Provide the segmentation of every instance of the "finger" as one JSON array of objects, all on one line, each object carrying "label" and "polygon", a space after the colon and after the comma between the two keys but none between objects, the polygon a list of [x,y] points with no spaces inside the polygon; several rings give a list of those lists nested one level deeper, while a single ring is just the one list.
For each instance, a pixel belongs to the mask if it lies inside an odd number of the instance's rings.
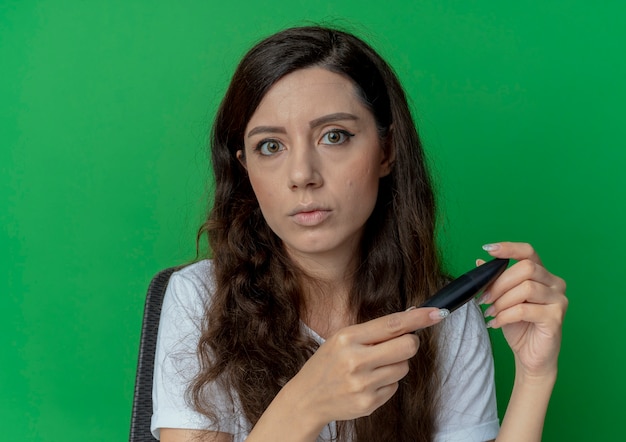
[{"label": "finger", "polygon": [[562,279],[552,274],[539,264],[531,260],[527,259],[518,262],[509,268],[488,287],[487,287],[481,300],[485,303],[494,303],[496,300],[515,287],[527,281],[533,281],[543,285],[552,289],[556,292],[564,293],[565,289],[565,284]]},{"label": "finger", "polygon": [[547,326],[547,329],[552,330],[556,333],[561,329],[564,316],[564,311],[559,304],[541,305],[526,303],[522,304],[518,304],[499,313],[492,320],[488,322],[487,326],[493,328],[499,328],[511,324],[521,322],[533,323],[537,325]]},{"label": "finger", "polygon": [[368,412],[363,414],[363,416],[370,414],[389,400],[396,392],[398,389],[399,385],[397,382],[382,387],[375,391],[374,401],[375,402]]},{"label": "finger", "polygon": [[483,249],[488,252],[492,256],[498,258],[510,258],[519,261],[528,259],[540,265],[542,265],[540,258],[531,245],[527,243],[509,242],[500,242],[483,245]]},{"label": "finger", "polygon": [[420,342],[418,336],[413,333],[408,333],[372,346],[368,346],[368,355],[364,358],[370,369],[375,369],[396,364],[405,362],[417,354]]},{"label": "finger", "polygon": [[[368,388],[357,383],[353,386],[352,391],[355,395],[355,401],[351,407],[351,412],[354,413],[354,417],[361,417],[369,415],[390,399],[396,392],[399,386],[398,382],[382,385],[377,388],[372,387],[371,390]],[[368,393],[364,394],[364,389],[368,389]]]},{"label": "finger", "polygon": [[414,331],[423,328],[431,326],[441,321],[444,317],[439,315],[440,309],[429,307],[427,308],[417,308],[403,312],[399,312],[380,317],[367,322],[342,329],[339,333],[338,339],[348,341],[345,343],[372,344],[377,344],[388,340]]},{"label": "finger", "polygon": [[492,304],[484,313],[485,317],[491,316],[495,316],[500,312],[510,308],[518,304],[529,303],[542,305],[555,304],[559,302],[562,295],[556,292],[552,289],[540,283],[530,280],[526,280],[505,293],[496,300]]},{"label": "finger", "polygon": [[407,375],[409,371],[409,365],[407,361],[404,361],[393,364],[384,366],[372,372],[371,377],[372,386],[376,389],[378,389],[397,383]]}]

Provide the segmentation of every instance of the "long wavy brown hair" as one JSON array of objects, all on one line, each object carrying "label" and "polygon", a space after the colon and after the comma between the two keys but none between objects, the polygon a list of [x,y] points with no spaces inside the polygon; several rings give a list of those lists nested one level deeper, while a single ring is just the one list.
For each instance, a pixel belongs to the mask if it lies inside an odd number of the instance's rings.
[{"label": "long wavy brown hair", "polygon": [[[204,389],[210,382],[219,382],[239,400],[246,418],[254,425],[279,391],[299,371],[318,346],[302,329],[303,302],[301,281],[306,269],[298,268],[285,252],[279,239],[265,222],[245,171],[236,157],[236,151],[243,148],[245,127],[265,94],[279,79],[296,70],[316,66],[343,75],[354,83],[362,101],[373,112],[383,144],[396,155],[392,172],[381,180],[377,203],[365,227],[350,295],[350,310],[358,323],[420,304],[443,283],[442,271],[435,243],[435,199],[420,140],[402,87],[392,69],[368,44],[346,32],[314,26],[287,29],[260,42],[247,53],[238,66],[216,116],[211,137],[212,164],[216,183],[213,206],[199,232],[198,239],[207,234],[213,260],[215,291],[211,305],[207,309],[198,349],[201,368],[189,391],[189,399],[198,411],[214,420],[217,413]],[[419,353],[410,360],[410,369],[393,398],[369,416],[338,424],[338,440],[346,440],[350,431],[356,441],[429,441],[433,436],[438,393],[436,327],[422,331]]]}]

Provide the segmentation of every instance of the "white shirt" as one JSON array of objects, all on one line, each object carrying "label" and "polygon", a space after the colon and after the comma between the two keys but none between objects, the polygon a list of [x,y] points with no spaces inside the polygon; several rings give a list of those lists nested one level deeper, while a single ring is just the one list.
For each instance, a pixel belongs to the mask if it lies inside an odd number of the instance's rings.
[{"label": "white shirt", "polygon": [[[480,442],[496,438],[499,427],[496,406],[493,359],[489,339],[479,307],[473,302],[469,302],[445,319],[443,324],[439,348],[441,389],[440,409],[437,416],[437,429],[434,442]],[[196,346],[199,338],[201,321],[206,303],[210,303],[210,297],[214,290],[211,261],[203,260],[172,274],[165,294],[161,315],[156,349],[153,391],[153,412],[151,428],[153,435],[159,440],[160,428],[172,428],[217,430],[208,419],[194,410],[185,400],[185,393],[188,385],[198,369]],[[244,441],[251,429],[250,423],[246,420],[235,395],[234,399],[215,384],[206,390],[219,412],[219,431],[232,434],[235,442]],[[335,425],[331,422],[318,437],[320,441],[330,440],[335,431]],[[320,345],[325,341],[309,328],[302,325]]]}]

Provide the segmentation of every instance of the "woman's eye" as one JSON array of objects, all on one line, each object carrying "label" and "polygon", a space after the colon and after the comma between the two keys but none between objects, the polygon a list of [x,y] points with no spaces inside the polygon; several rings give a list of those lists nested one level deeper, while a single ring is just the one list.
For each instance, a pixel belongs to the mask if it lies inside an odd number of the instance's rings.
[{"label": "woman's eye", "polygon": [[330,145],[343,144],[351,137],[355,135],[344,130],[331,130],[325,134],[322,138],[322,144],[328,144]]},{"label": "woman's eye", "polygon": [[257,149],[262,155],[269,156],[278,153],[284,149],[282,145],[278,141],[272,140],[263,141],[257,145]]}]

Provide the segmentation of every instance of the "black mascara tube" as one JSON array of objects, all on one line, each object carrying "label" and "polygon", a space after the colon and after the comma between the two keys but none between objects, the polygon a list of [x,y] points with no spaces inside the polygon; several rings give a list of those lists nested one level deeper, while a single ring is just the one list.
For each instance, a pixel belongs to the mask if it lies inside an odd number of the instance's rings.
[{"label": "black mascara tube", "polygon": [[460,276],[438,291],[433,296],[423,303],[420,307],[436,307],[442,309],[446,309],[452,312],[460,307],[475,296],[504,272],[508,265],[510,259],[500,259],[496,258],[483,264]]}]

